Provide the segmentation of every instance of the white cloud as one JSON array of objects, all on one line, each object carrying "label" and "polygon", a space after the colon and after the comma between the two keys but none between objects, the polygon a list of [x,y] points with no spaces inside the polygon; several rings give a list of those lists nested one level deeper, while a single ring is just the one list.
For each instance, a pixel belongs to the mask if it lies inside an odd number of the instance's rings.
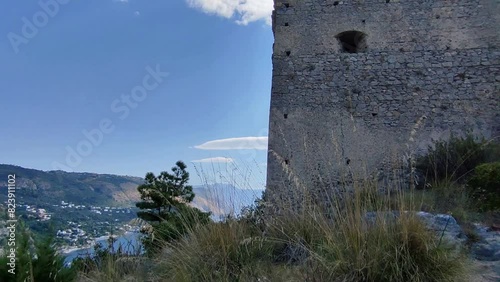
[{"label": "white cloud", "polygon": [[135,16],[137,17],[141,15],[140,11],[135,11],[134,13],[134,17]]},{"label": "white cloud", "polygon": [[263,20],[269,25],[271,25],[271,16],[273,8],[273,0],[186,0],[189,6],[195,8],[199,9],[208,14],[214,14],[229,19],[234,18],[236,23],[243,25],[247,25],[248,23]]},{"label": "white cloud", "polygon": [[113,2],[123,3],[127,3],[130,1],[128,0],[113,0]]},{"label": "white cloud", "polygon": [[209,141],[200,145],[193,147],[197,149],[208,150],[249,150],[247,149],[254,150],[267,150],[268,146],[268,137],[242,137],[238,138],[221,139],[217,140]]},{"label": "white cloud", "polygon": [[198,160],[194,160],[191,162],[196,163],[230,163],[234,162],[234,159],[230,158],[222,157],[214,157],[212,158],[207,158]]}]

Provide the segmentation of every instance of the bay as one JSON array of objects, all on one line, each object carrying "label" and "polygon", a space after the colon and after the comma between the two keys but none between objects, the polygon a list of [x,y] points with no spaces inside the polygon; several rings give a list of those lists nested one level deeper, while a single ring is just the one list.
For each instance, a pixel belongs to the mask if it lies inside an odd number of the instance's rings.
[{"label": "bay", "polygon": [[[116,252],[120,247],[122,252],[122,253],[129,254],[141,254],[144,252],[140,238],[142,234],[138,232],[127,232],[122,235],[117,237],[116,238],[111,251]],[[70,265],[73,260],[78,257],[92,256],[95,253],[94,246],[91,247],[73,250],[62,255],[65,257],[64,265]],[[96,244],[101,244],[105,250],[110,247],[108,236],[104,236],[96,239]]]}]

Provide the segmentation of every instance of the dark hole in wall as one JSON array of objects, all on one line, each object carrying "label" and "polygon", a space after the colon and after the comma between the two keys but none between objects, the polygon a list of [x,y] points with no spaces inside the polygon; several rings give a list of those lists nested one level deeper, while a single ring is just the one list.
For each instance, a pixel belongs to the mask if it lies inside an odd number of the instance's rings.
[{"label": "dark hole in wall", "polygon": [[284,114],[284,119],[287,119],[288,118],[288,114]]},{"label": "dark hole in wall", "polygon": [[291,51],[287,51],[285,52],[287,56],[290,56],[291,55]]},{"label": "dark hole in wall", "polygon": [[362,32],[358,31],[344,31],[346,32],[339,33],[336,37],[340,44],[343,52],[351,53],[355,53],[364,52],[367,48],[366,38],[366,34]]},{"label": "dark hole in wall", "polygon": [[340,3],[338,1],[334,1],[333,5],[336,6]]},{"label": "dark hole in wall", "polygon": [[373,118],[374,117],[378,116],[378,113],[372,113]]},{"label": "dark hole in wall", "polygon": [[283,3],[283,5],[285,8],[289,8],[290,6],[290,4],[288,3]]},{"label": "dark hole in wall", "polygon": [[289,160],[287,159],[285,159],[285,164],[288,165],[289,165]]},{"label": "dark hole in wall", "polygon": [[386,0],[386,3],[390,3],[390,0]]},{"label": "dark hole in wall", "polygon": [[289,26],[289,23],[285,23],[284,26]]}]

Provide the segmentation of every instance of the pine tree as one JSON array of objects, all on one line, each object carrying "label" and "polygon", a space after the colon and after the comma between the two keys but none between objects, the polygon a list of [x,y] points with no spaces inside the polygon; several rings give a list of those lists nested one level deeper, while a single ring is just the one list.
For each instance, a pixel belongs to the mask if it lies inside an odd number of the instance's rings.
[{"label": "pine tree", "polygon": [[153,229],[143,242],[147,252],[152,253],[161,246],[162,241],[170,241],[178,238],[187,232],[187,230],[196,224],[209,222],[210,213],[205,213],[188,205],[195,197],[192,186],[188,185],[189,178],[189,174],[186,169],[187,167],[182,161],[178,161],[172,169],[172,174],[165,171],[156,176],[151,172],[147,173],[145,179],[145,183],[139,186],[138,190],[141,196],[141,202],[136,203],[136,206],[142,210],[137,213],[138,217],[148,222],[152,225]]},{"label": "pine tree", "polygon": [[66,268],[64,265],[64,257],[59,255],[54,247],[54,236],[48,236],[46,239],[34,240],[33,235],[23,222],[18,221],[16,243],[14,247],[16,251],[15,275],[8,274],[6,267],[8,259],[5,254],[0,259],[0,281],[11,282],[70,282],[75,280],[77,271],[73,268]]},{"label": "pine tree", "polygon": [[172,169],[172,173],[166,172],[161,172],[159,176],[155,176],[152,172],[147,173],[145,179],[145,184],[139,186],[138,190],[141,195],[141,201],[135,205],[143,211],[138,212],[138,217],[149,222],[161,222],[169,219],[173,213],[175,213],[194,199],[195,195],[191,186],[187,185],[189,178],[189,174],[186,170],[186,166],[182,161],[178,161]]}]

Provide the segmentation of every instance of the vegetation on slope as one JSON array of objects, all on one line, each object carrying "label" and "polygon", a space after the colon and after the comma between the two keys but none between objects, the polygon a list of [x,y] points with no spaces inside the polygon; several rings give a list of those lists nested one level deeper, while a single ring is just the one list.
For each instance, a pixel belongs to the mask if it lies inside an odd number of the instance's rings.
[{"label": "vegetation on slope", "polygon": [[[0,164],[0,188],[7,187],[6,179],[8,174],[16,174],[17,194],[18,202],[21,201],[40,206],[60,205],[62,200],[76,204],[82,205],[109,206],[131,206],[140,199],[136,191],[137,186],[143,183],[143,179],[136,177],[86,173],[72,173],[60,171],[43,171],[23,168],[18,166]],[[5,195],[0,195],[0,202],[5,200]]]}]

